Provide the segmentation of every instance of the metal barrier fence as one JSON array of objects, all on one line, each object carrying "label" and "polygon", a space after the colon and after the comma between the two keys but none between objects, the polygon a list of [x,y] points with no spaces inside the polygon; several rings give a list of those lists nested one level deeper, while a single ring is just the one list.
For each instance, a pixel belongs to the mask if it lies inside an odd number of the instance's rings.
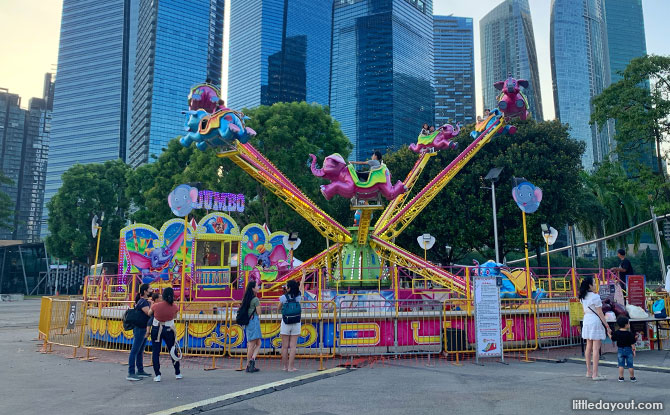
[{"label": "metal barrier fence", "polygon": [[[334,301],[302,301],[302,322],[296,357],[329,358],[337,356],[398,355],[464,354],[475,353],[474,302],[467,299],[448,299],[441,301],[427,299],[395,300],[371,300],[354,295],[339,297]],[[128,301],[45,298],[42,303],[39,332],[44,335],[46,343],[73,347],[75,355],[79,347],[88,350],[130,350],[133,340],[133,332],[123,330],[123,313],[134,304]],[[570,325],[568,301],[561,299],[544,299],[538,302],[525,299],[501,299],[503,349],[507,352],[527,352],[539,348],[570,346],[578,343],[578,330]],[[200,357],[245,357],[247,350],[244,328],[234,322],[240,302],[190,302],[184,304],[183,311],[176,321],[176,337],[184,355]],[[262,339],[260,357],[279,357],[281,349],[281,305],[276,301],[262,301],[260,310]],[[151,347],[148,341],[146,352]]]}]

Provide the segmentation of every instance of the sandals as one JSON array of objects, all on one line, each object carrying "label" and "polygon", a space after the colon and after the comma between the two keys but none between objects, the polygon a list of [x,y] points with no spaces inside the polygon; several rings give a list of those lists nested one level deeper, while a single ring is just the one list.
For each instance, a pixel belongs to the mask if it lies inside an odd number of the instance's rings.
[{"label": "sandals", "polygon": [[593,379],[591,380],[596,381],[602,381],[607,379],[606,376],[600,375],[596,376],[591,378]]}]

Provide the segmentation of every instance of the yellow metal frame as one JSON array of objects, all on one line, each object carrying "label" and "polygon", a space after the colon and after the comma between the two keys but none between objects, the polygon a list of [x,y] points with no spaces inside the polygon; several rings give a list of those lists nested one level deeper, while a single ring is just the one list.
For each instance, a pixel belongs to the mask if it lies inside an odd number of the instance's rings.
[{"label": "yellow metal frame", "polygon": [[[387,224],[383,226],[375,227],[374,235],[379,237],[384,240],[389,241],[397,237],[421,212],[435,197],[485,145],[489,143],[492,137],[500,131],[505,125],[504,118],[501,118],[496,126],[491,129],[484,137],[480,138],[476,145],[461,159],[452,167],[435,183],[430,187],[426,189],[425,193],[416,196],[400,208],[396,208],[397,212],[391,218],[387,220]],[[401,210],[409,204],[409,208],[405,213],[401,215]]]},{"label": "yellow metal frame", "polygon": [[[306,220],[312,224],[321,235],[330,240],[336,242],[350,243],[352,239],[349,231],[330,217],[312,201],[295,187],[287,178],[271,173],[271,169],[260,169],[245,160],[242,155],[265,167],[274,167],[267,159],[260,159],[236,140],[235,145],[236,151],[229,151],[217,154],[218,157],[228,158],[236,164],[245,172],[274,194]],[[295,197],[297,192],[301,198]]]}]

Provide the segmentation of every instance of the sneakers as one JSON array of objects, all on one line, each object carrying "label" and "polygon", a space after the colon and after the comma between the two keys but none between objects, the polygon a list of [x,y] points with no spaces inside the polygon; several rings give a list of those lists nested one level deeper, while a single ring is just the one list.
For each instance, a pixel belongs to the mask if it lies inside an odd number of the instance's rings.
[{"label": "sneakers", "polygon": [[175,378],[178,380],[183,378],[183,375],[182,374],[178,374],[174,376],[176,377]]},{"label": "sneakers", "polygon": [[606,380],[606,377],[602,375],[599,375],[592,377],[592,380],[595,381],[602,381]]},{"label": "sneakers", "polygon": [[630,381],[634,383],[638,381],[637,380],[635,377],[631,377],[630,380]]},{"label": "sneakers", "polygon": [[158,376],[155,376],[153,380],[155,381],[153,382],[160,382],[161,380],[161,375],[156,375]]},{"label": "sneakers", "polygon": [[140,381],[142,378],[136,374],[128,374],[126,378],[126,380],[131,381]]},{"label": "sneakers", "polygon": [[251,373],[257,372],[261,370],[255,367],[255,360],[251,360],[250,362],[249,360],[246,370],[246,372]]},{"label": "sneakers", "polygon": [[624,378],[623,377],[619,377],[618,380],[620,382],[624,382]]},{"label": "sneakers", "polygon": [[138,372],[137,375],[138,376],[141,378],[151,377],[152,376],[148,373],[144,371],[140,371],[142,372]]}]

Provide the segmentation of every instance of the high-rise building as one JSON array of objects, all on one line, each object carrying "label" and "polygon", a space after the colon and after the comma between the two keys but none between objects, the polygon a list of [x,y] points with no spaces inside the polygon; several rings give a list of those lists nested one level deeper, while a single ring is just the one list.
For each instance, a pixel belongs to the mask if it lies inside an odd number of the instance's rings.
[{"label": "high-rise building", "polygon": [[[62,184],[61,177],[64,172],[76,163],[84,164],[126,158],[127,130],[127,117],[130,103],[128,95],[129,77],[132,71],[129,66],[132,3],[138,0],[64,0],[62,14],[56,86],[54,93],[53,118],[50,141],[45,197],[45,206]],[[42,226],[42,236],[46,235],[46,226]],[[45,224],[48,213],[45,207],[44,214]]]},{"label": "high-rise building", "polygon": [[[646,55],[646,39],[642,5],[642,0],[603,0],[608,41],[610,76],[613,83],[621,79],[619,72],[623,72],[632,59]],[[653,169],[658,170],[655,147],[653,141],[639,146],[639,157],[634,157]]]},{"label": "high-rise building", "polygon": [[585,142],[586,150],[582,157],[582,163],[585,169],[591,170],[594,164],[607,159],[611,149],[611,125],[595,126],[589,125],[592,108],[591,99],[600,94],[610,83],[610,71],[607,42],[607,31],[605,23],[602,0],[552,0],[550,35],[551,62],[555,113],[558,120],[570,126],[569,134],[574,139]]},{"label": "high-rise building", "polygon": [[464,124],[474,123],[476,119],[475,96],[474,46],[473,27],[473,19],[468,17],[442,16],[435,15],[433,22],[434,64],[435,92],[435,122],[437,126],[447,123],[460,122]]},{"label": "high-rise building", "polygon": [[510,74],[515,78],[528,80],[530,85],[522,91],[527,96],[530,114],[535,120],[543,120],[542,106],[539,82],[539,76],[533,28],[528,0],[505,0],[480,20],[480,31],[482,74],[483,103],[485,109],[496,108],[496,98],[500,92],[494,88],[493,84],[498,81],[505,80]]},{"label": "high-rise building", "polygon": [[228,104],[231,108],[255,107],[259,105],[270,105],[276,102],[304,101],[327,105],[330,73],[331,26],[333,9],[332,1],[294,0],[247,0],[231,2],[229,35]]},{"label": "high-rise building", "polygon": [[[207,80],[218,87],[221,83],[221,67],[222,53],[224,0],[190,0],[187,5],[183,0],[140,0],[138,18],[132,110],[131,131],[127,161],[133,167],[152,161],[152,156],[160,154],[170,140],[183,133],[184,116],[180,112],[187,107],[185,98],[194,84]],[[249,20],[250,25],[256,22]]]},{"label": "high-rise building", "polygon": [[35,242],[39,242],[47,163],[53,94],[53,85],[50,74],[45,75],[44,98],[31,98],[27,110],[20,109],[20,97],[5,90],[0,90],[0,161],[3,174],[11,179],[13,183],[0,185],[0,189],[9,195],[13,205],[12,229],[0,229],[0,239],[8,239]]},{"label": "high-rise building", "polygon": [[332,40],[330,102],[331,114],[341,125],[342,130],[355,146],[351,157],[360,160],[369,158],[372,151],[392,148],[414,141],[423,123],[433,124],[434,117],[433,42],[432,0],[335,0],[334,5]]}]

